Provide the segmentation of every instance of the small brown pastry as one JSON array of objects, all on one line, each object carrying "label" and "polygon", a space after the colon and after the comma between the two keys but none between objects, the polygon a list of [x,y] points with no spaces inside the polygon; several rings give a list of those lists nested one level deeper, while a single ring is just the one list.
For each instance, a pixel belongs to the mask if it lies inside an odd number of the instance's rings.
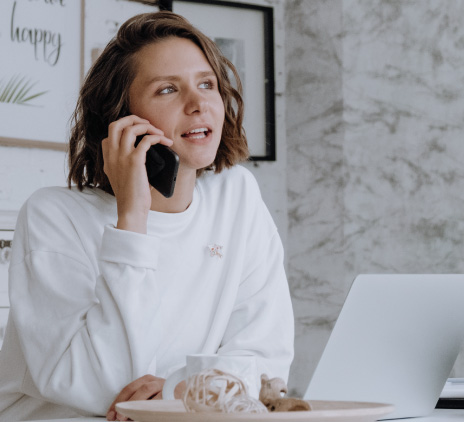
[{"label": "small brown pastry", "polygon": [[275,378],[269,379],[266,374],[261,374],[261,388],[259,396],[259,400],[265,405],[270,412],[299,411],[308,411],[312,409],[307,401],[296,398],[289,398],[285,397],[288,391],[286,384],[281,378]]},{"label": "small brown pastry", "polygon": [[307,401],[295,398],[281,398],[279,399],[269,400],[267,404],[265,404],[269,412],[277,412],[298,411],[308,411],[312,409]]}]

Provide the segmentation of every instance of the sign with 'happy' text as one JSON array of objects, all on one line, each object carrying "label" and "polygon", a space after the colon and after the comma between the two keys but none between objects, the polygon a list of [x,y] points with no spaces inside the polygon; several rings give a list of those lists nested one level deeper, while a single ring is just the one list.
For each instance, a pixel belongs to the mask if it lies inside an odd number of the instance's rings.
[{"label": "sign with 'happy' text", "polygon": [[0,74],[0,138],[11,140],[11,146],[24,140],[58,145],[67,143],[69,136],[69,120],[75,107],[80,83],[81,67],[81,0],[0,0],[0,55],[1,59]]}]

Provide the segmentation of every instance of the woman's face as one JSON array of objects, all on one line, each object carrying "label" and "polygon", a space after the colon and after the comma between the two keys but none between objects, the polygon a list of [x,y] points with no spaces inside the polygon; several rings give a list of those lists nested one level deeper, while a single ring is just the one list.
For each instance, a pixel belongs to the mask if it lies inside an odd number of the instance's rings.
[{"label": "woman's face", "polygon": [[129,89],[130,112],[148,120],[156,127],[162,130],[165,136],[173,140],[172,149],[180,156],[180,168],[196,170],[208,166],[214,161],[221,138],[225,114],[224,105],[218,89],[218,82],[214,72],[200,48],[190,40],[172,37],[144,47],[136,55],[136,76]]}]

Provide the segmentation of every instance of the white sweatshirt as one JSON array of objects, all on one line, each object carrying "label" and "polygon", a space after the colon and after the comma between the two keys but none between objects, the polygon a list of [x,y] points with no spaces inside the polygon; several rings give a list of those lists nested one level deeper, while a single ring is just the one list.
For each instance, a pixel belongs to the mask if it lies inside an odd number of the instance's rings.
[{"label": "white sweatshirt", "polygon": [[33,194],[21,209],[15,233],[10,270],[10,317],[0,357],[0,421],[66,417],[81,415],[105,415],[110,404],[125,385],[148,373],[164,378],[185,363],[185,355],[193,353],[252,354],[257,355],[259,372],[287,379],[293,355],[293,315],[288,286],[283,266],[283,250],[276,228],[262,200],[256,181],[248,170],[237,166],[218,174],[206,174],[197,180],[192,203],[185,212],[170,214],[149,211],[147,235],[116,229],[117,213],[115,198],[99,189],[44,188]]}]

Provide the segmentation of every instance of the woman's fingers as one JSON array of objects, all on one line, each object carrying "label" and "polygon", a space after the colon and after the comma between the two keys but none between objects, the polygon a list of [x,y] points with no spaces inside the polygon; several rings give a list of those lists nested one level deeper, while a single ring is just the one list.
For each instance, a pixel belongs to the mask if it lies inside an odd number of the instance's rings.
[{"label": "woman's fingers", "polygon": [[173,144],[172,140],[164,136],[164,132],[154,126],[147,120],[134,115],[130,115],[122,118],[110,124],[108,131],[108,136],[102,142],[103,157],[106,162],[117,166],[120,158],[131,154],[134,150],[136,137],[141,135],[145,135],[142,140],[140,149],[136,155],[142,155],[142,150],[146,153],[151,145],[159,143],[169,146]]},{"label": "woman's fingers", "polygon": [[163,131],[155,127],[147,120],[134,115],[130,115],[111,123],[108,128],[108,139],[110,155],[109,158],[113,155],[120,154],[121,152],[126,155],[132,153],[136,137],[147,133],[164,137]]},{"label": "woman's fingers", "polygon": [[138,145],[137,144],[136,152],[141,154],[146,153],[151,146],[158,143],[165,145],[169,147],[172,146],[173,142],[172,140],[164,136],[147,134],[142,139]]},{"label": "woman's fingers", "polygon": [[136,390],[134,394],[129,398],[129,401],[140,400],[147,400],[151,399],[161,392],[164,384],[164,379],[158,378],[154,380],[146,383]]},{"label": "woman's fingers", "polygon": [[110,157],[115,154],[119,149],[122,135],[125,128],[129,126],[133,126],[139,124],[149,125],[149,121],[145,119],[139,118],[138,116],[130,115],[132,116],[127,116],[120,119],[111,123],[108,127],[108,146],[110,153]]},{"label": "woman's fingers", "polygon": [[[161,143],[167,145],[172,145],[172,141],[164,136],[164,132],[154,126],[147,120],[134,115],[122,118],[110,124],[108,130],[108,137],[102,140],[102,148],[104,164],[103,169],[108,178],[117,201],[118,217],[117,228],[146,234],[146,220],[152,201],[150,187],[145,166],[147,151],[152,144]],[[136,136],[145,135],[136,149],[135,147]]]},{"label": "woman's fingers", "polygon": [[[134,125],[125,127],[122,132],[119,142],[119,149],[121,153],[127,155],[131,153],[134,149],[134,147],[137,136],[149,134],[158,138],[164,138],[164,134],[160,133],[154,133],[156,128],[148,123],[140,123]],[[158,132],[158,129],[155,131]]]},{"label": "woman's fingers", "polygon": [[107,420],[127,420],[122,415],[118,415],[115,408],[116,404],[120,402],[138,400],[148,400],[157,394],[162,390],[165,380],[151,375],[146,375],[135,380],[122,389],[107,411]]},{"label": "woman's fingers", "polygon": [[[135,115],[129,115],[131,116],[126,116],[111,123],[108,128],[108,138],[112,140],[116,145],[113,146],[119,146],[119,140],[121,139],[122,133],[126,128],[137,125],[147,125],[147,128],[150,128],[150,133],[162,135],[164,134],[161,130],[151,125],[149,121],[145,119],[139,117]],[[137,134],[144,134],[143,129],[142,132]]]},{"label": "woman's fingers", "polygon": [[148,120],[133,115],[122,118],[110,124],[108,128],[108,137],[102,140],[102,149],[104,161],[104,171],[109,176],[108,171],[111,172],[111,168],[119,168],[119,161],[121,154],[121,141],[124,131],[129,127],[134,128],[139,125],[139,133],[141,134],[146,133],[148,128],[162,135],[162,131],[151,125]]}]

